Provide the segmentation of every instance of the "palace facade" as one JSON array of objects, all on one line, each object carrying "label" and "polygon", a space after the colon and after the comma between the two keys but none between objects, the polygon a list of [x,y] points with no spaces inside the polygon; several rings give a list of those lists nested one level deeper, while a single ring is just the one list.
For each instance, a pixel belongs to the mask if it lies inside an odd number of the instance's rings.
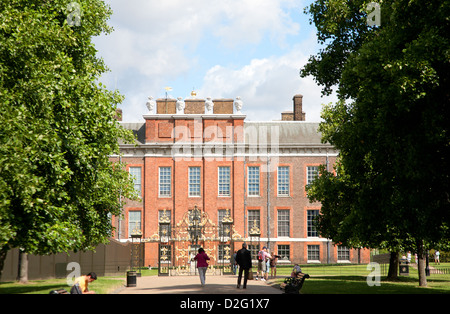
[{"label": "palace facade", "polygon": [[115,238],[121,241],[135,241],[137,237],[144,248],[141,256],[143,265],[147,266],[176,269],[180,272],[190,267],[190,257],[198,247],[202,246],[211,258],[211,265],[228,267],[233,251],[240,249],[243,242],[247,242],[255,259],[257,250],[263,246],[281,257],[278,263],[369,263],[369,250],[355,250],[334,244],[330,239],[321,238],[313,225],[314,218],[320,213],[321,204],[308,201],[305,188],[317,175],[319,165],[325,164],[331,170],[338,154],[337,150],[329,144],[321,142],[321,135],[318,131],[318,123],[305,121],[305,114],[302,110],[302,95],[294,95],[293,100],[293,111],[281,113],[281,120],[259,122],[245,121],[247,115],[241,114],[242,102],[239,97],[235,99],[156,99],[149,98],[143,123],[121,123],[124,127],[133,131],[136,136],[136,144],[120,144],[122,156],[110,156],[113,162],[121,159],[134,179],[135,188],[140,194],[140,201],[127,201],[124,207],[124,216],[112,219],[116,229]]}]

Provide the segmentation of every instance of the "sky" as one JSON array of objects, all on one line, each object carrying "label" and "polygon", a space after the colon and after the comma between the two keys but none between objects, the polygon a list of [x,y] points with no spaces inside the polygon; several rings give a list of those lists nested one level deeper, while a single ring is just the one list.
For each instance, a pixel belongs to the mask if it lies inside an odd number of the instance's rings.
[{"label": "sky", "polygon": [[303,11],[313,0],[153,0],[104,0],[114,12],[107,23],[115,29],[111,34],[98,36],[93,40],[99,57],[103,58],[110,71],[99,80],[112,90],[117,89],[126,98],[119,106],[123,111],[123,122],[144,122],[142,115],[147,113],[146,103],[148,97],[166,98],[166,87],[171,87],[167,97],[175,98],[179,97],[190,98],[192,89],[196,91],[198,99],[235,98],[239,95],[243,102],[242,112],[248,121],[264,121],[281,120],[281,111],[292,111],[293,95],[303,94],[303,110],[306,114],[306,121],[317,122],[321,120],[320,115],[322,104],[336,101],[336,96],[322,97],[321,90],[312,77],[301,78],[299,72],[310,56],[316,54],[320,48],[316,38],[316,27],[309,22],[310,17]]}]

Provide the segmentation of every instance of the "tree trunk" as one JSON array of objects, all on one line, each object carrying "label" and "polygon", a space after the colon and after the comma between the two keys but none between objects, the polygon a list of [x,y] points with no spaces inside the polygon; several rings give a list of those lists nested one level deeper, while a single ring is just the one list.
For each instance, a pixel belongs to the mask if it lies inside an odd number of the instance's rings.
[{"label": "tree trunk", "polygon": [[19,250],[19,259],[18,272],[18,276],[17,280],[21,283],[23,284],[27,284],[28,282],[28,256],[26,252],[23,252]]},{"label": "tree trunk", "polygon": [[387,280],[389,280],[393,281],[394,280],[398,280],[398,276],[399,260],[399,253],[397,252],[390,252],[389,268],[388,273]]},{"label": "tree trunk", "polygon": [[0,249],[0,283],[1,281],[2,275],[5,259],[6,261],[7,252],[8,254],[9,249],[7,249],[7,246],[5,246]]},{"label": "tree trunk", "polygon": [[418,263],[419,285],[419,286],[424,287],[428,286],[427,285],[427,281],[426,277],[425,268],[424,251],[423,242],[422,240],[418,241],[417,249]]}]

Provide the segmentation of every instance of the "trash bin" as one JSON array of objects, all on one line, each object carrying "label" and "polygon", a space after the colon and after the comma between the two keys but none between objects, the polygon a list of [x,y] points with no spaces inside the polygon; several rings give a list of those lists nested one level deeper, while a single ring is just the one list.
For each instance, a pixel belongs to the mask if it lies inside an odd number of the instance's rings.
[{"label": "trash bin", "polygon": [[404,276],[409,276],[409,268],[408,261],[405,259],[401,259],[399,263],[399,275]]},{"label": "trash bin", "polygon": [[136,287],[137,277],[137,276],[135,271],[128,271],[127,274],[127,287]]}]

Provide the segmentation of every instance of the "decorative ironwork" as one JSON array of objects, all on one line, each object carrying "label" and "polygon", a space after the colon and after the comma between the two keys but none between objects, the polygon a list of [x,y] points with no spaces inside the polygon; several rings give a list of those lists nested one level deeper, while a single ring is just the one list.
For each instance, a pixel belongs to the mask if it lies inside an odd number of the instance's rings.
[{"label": "decorative ironwork", "polygon": [[258,226],[257,219],[253,220],[253,225],[249,232],[250,239],[251,245],[251,251],[252,259],[256,259],[258,257],[256,257],[259,250],[259,246],[261,233],[260,229]]},{"label": "decorative ironwork", "polygon": [[208,273],[215,273],[214,265],[217,263],[217,250],[216,241],[218,241],[217,236],[217,226],[212,222],[207,213],[200,209],[195,205],[193,209],[188,210],[178,222],[172,230],[172,239],[174,246],[174,265],[173,274],[178,275],[192,275],[196,273],[195,261],[193,261],[193,257],[197,254],[198,247],[202,247],[210,258],[209,264]]},{"label": "decorative ironwork", "polygon": [[170,244],[171,236],[171,232],[170,217],[167,213],[165,208],[163,212],[159,219],[159,242],[160,240],[159,248],[158,271],[158,276],[165,276],[169,275],[169,271],[172,261],[171,255],[172,249]]},{"label": "decorative ironwork", "polygon": [[253,221],[253,225],[251,229],[250,230],[249,235],[252,237],[260,237],[261,231],[260,233],[260,229],[257,224],[257,220],[256,219]]},{"label": "decorative ironwork", "polygon": [[160,244],[159,247],[159,256],[158,275],[161,276],[168,276],[169,274],[169,270],[171,263],[171,247],[170,245],[166,245]]},{"label": "decorative ironwork", "polygon": [[136,270],[138,278],[139,277],[141,276],[141,272],[142,260],[142,248],[141,244],[142,232],[137,222],[136,222],[134,227],[131,232],[132,243],[131,252],[131,271]]},{"label": "decorative ironwork", "polygon": [[222,218],[221,225],[222,230],[221,231],[221,237],[220,242],[222,243],[220,246],[221,255],[222,255],[220,259],[222,263],[222,272],[225,274],[232,274],[232,267],[231,262],[232,264],[231,256],[233,249],[233,240],[231,234],[232,229],[233,231],[233,220],[230,214],[230,210],[226,209],[224,217]]},{"label": "decorative ironwork", "polygon": [[135,222],[135,225],[131,232],[131,237],[138,238],[142,237],[142,232],[140,227],[138,223],[139,222]]},{"label": "decorative ironwork", "polygon": [[207,272],[211,275],[220,272],[231,273],[231,258],[234,251],[234,242],[246,240],[240,234],[236,232],[232,216],[228,208],[224,216],[219,222],[218,226],[210,219],[208,214],[196,205],[184,213],[180,220],[172,224],[170,210],[164,210],[158,219],[159,229],[155,234],[141,241],[146,242],[158,242],[159,259],[158,274],[162,276],[169,275],[195,275],[197,270],[195,262],[193,258],[197,253],[198,248],[202,247],[210,258],[209,265]]},{"label": "decorative ironwork", "polygon": [[231,216],[230,215],[230,210],[228,209],[226,209],[226,213],[222,220],[222,224],[233,224],[233,220]]},{"label": "decorative ironwork", "polygon": [[170,241],[171,237],[171,233],[170,218],[167,214],[165,208],[162,214],[159,219],[159,240],[163,243],[167,243]]},{"label": "decorative ironwork", "polygon": [[201,237],[204,225],[202,222],[202,214],[200,210],[198,209],[197,205],[195,205],[193,210],[189,211],[189,224],[188,228],[190,239],[192,244],[196,246],[198,245],[199,238]]},{"label": "decorative ironwork", "polygon": [[165,208],[163,211],[163,213],[159,219],[159,223],[162,224],[170,224],[170,217],[167,215],[166,210]]}]

